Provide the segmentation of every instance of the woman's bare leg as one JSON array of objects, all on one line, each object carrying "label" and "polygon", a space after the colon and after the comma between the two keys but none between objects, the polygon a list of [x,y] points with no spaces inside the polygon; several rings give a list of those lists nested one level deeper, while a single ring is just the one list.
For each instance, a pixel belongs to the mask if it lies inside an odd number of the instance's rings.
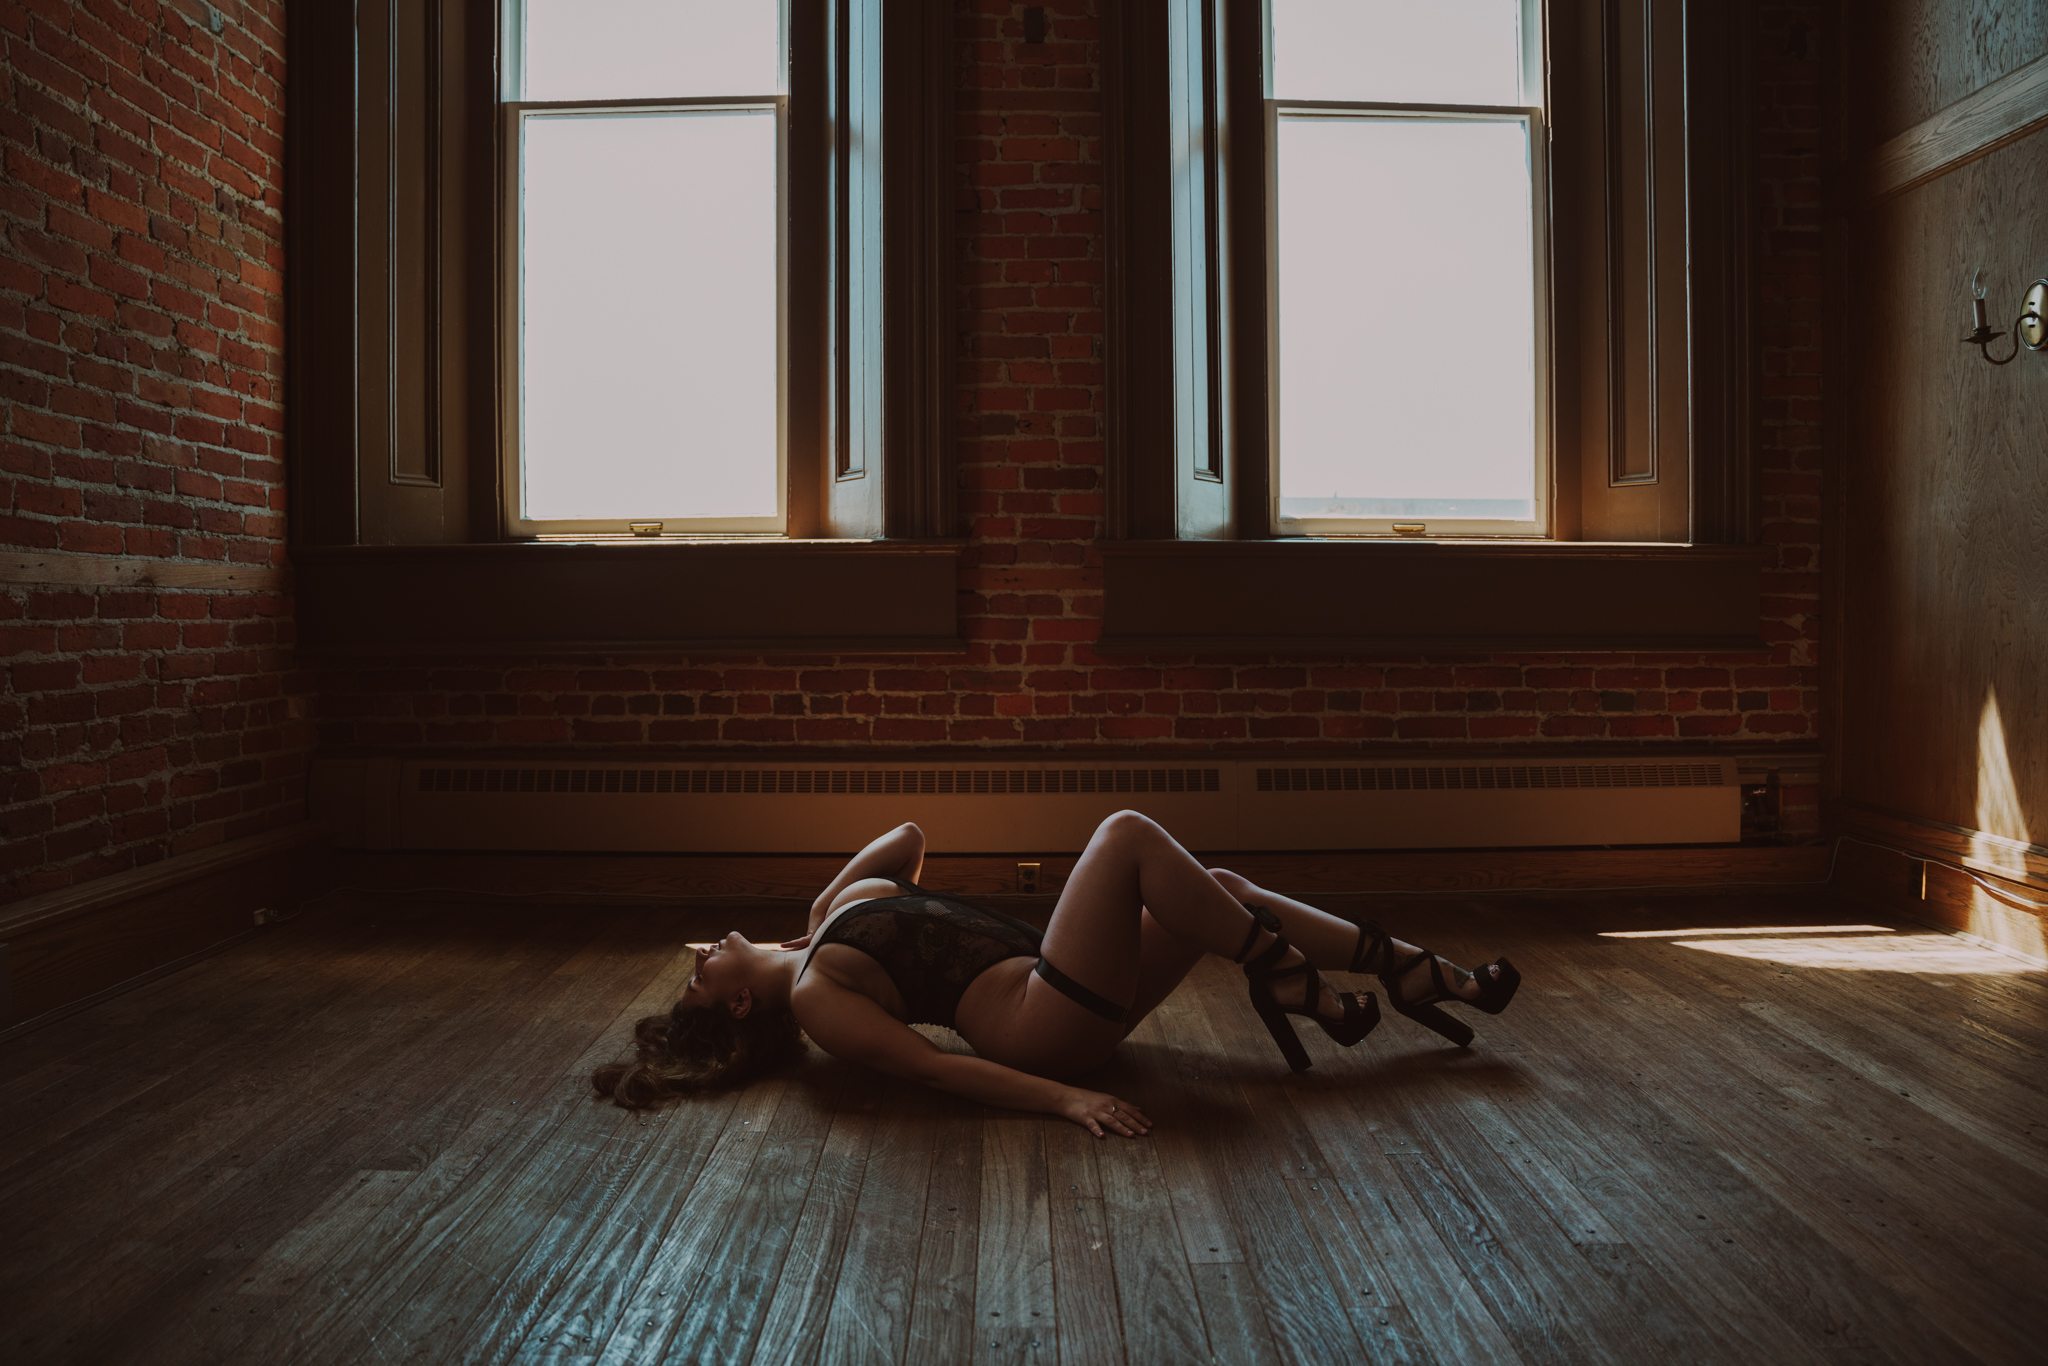
[{"label": "woman's bare leg", "polygon": [[[1122,1025],[1087,1010],[1034,973],[984,1006],[974,993],[962,1000],[961,1033],[983,1056],[1046,1075],[1064,1075],[1100,1062],[1137,1021],[1172,990],[1204,952],[1237,957],[1256,922],[1161,826],[1134,811],[1109,816],[1096,830],[1063,889],[1040,949],[1044,959],[1083,987],[1126,1011]],[[1253,938],[1254,953],[1272,941],[1263,930]]]},{"label": "woman's bare leg", "polygon": [[1182,981],[1206,952],[1200,945],[1177,935],[1167,929],[1147,909],[1142,918],[1141,951],[1134,998],[1129,1013],[1130,1027],[1134,1027],[1160,1005]]},{"label": "woman's bare leg", "polygon": [[[1081,1006],[1034,972],[995,982],[985,999],[962,1000],[961,1032],[983,1056],[1044,1075],[1066,1076],[1099,1063],[1134,1024],[1167,996],[1204,952],[1238,959],[1254,923],[1244,903],[1264,905],[1278,915],[1292,949],[1276,968],[1307,960],[1320,969],[1348,970],[1359,935],[1356,924],[1268,891],[1227,870],[1208,870],[1151,819],[1127,810],[1105,820],[1095,833],[1062,892],[1040,950],[1046,960],[1090,991],[1128,1010],[1128,1024],[1118,1025]],[[1325,986],[1318,1007],[1325,1016],[1338,1019],[1343,1011],[1336,994]],[[1262,931],[1250,937],[1253,954],[1270,944],[1273,936]],[[1413,947],[1394,940],[1395,952],[1413,954]],[[1303,978],[1304,995],[1314,978]]]}]

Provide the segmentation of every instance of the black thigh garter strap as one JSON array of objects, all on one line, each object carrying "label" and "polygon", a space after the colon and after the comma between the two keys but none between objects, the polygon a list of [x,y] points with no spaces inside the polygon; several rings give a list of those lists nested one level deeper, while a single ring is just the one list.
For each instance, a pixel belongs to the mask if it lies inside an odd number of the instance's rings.
[{"label": "black thigh garter strap", "polygon": [[1036,972],[1056,989],[1086,1009],[1119,1026],[1129,1024],[1128,1010],[1090,990],[1061,971],[1042,956],[1036,964]]}]

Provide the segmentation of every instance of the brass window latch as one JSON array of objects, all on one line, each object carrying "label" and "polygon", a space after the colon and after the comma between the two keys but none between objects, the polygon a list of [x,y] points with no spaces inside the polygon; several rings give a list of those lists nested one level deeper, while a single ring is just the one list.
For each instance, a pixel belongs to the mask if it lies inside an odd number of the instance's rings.
[{"label": "brass window latch", "polygon": [[628,527],[632,535],[636,537],[658,537],[662,531],[664,523],[659,521],[648,521],[646,522],[629,522]]}]

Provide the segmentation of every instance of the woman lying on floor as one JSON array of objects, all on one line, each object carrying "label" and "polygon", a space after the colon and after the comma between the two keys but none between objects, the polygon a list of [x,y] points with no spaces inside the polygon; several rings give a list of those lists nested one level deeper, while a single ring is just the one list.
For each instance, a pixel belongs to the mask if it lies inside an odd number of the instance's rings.
[{"label": "woman lying on floor", "polygon": [[[1337,993],[1324,984],[1316,967],[1376,972],[1394,1008],[1463,1046],[1473,1031],[1435,1004],[1455,1000],[1498,1014],[1514,994],[1520,977],[1504,958],[1474,974],[1385,934],[1372,922],[1356,924],[1262,889],[1230,871],[1205,868],[1153,820],[1126,810],[1101,823],[1067,881],[1046,931],[915,884],[925,855],[923,831],[909,823],[877,839],[849,862],[811,907],[809,934],[771,950],[734,933],[699,953],[696,971],[671,1013],[643,1018],[636,1029],[637,1060],[599,1067],[592,1078],[596,1094],[627,1108],[654,1108],[694,1090],[742,1084],[802,1053],[801,1033],[835,1056],[992,1105],[1060,1115],[1096,1133],[1143,1134],[1151,1123],[1127,1101],[1058,1081],[1095,1069],[1142,1019],[1163,1001],[1205,952],[1244,964],[1252,1003],[1294,1071],[1311,1065],[1285,1016],[1309,1017],[1337,1044],[1356,1045],[1380,1020],[1373,993]],[[958,1031],[977,1057],[939,1050],[909,1024],[938,1024]]]}]

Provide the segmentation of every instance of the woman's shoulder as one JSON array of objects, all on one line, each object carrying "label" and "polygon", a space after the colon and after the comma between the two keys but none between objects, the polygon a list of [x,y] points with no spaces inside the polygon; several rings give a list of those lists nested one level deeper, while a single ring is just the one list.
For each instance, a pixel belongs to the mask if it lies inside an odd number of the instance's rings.
[{"label": "woman's shoulder", "polygon": [[808,1030],[817,1012],[832,1010],[836,1002],[843,1006],[848,996],[864,998],[899,1020],[906,1018],[900,992],[872,956],[849,944],[822,943],[813,947],[811,960],[791,991],[791,1007]]}]

